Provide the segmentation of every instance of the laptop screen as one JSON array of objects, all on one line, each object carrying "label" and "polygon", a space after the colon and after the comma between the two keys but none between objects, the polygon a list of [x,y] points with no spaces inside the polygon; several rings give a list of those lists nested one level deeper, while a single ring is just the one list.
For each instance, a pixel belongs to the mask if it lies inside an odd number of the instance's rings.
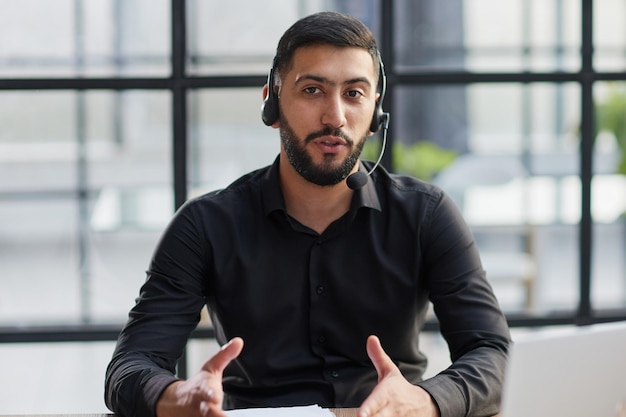
[{"label": "laptop screen", "polygon": [[579,417],[618,417],[626,416],[626,322],[621,322],[586,326],[539,330],[515,337],[506,375],[501,412],[501,417],[554,417],[558,416]]}]

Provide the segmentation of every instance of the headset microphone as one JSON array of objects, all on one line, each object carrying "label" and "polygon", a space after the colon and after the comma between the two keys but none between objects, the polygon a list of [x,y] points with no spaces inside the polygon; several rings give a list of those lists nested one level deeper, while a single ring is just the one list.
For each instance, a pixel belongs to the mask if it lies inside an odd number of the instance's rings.
[{"label": "headset microphone", "polygon": [[349,175],[346,179],[346,185],[351,189],[356,191],[362,188],[367,182],[368,178],[378,166],[382,159],[386,147],[388,124],[389,126],[389,113],[383,112],[380,116],[382,126],[383,130],[383,137],[382,141],[381,150],[378,158],[373,167],[366,173],[359,171]]}]

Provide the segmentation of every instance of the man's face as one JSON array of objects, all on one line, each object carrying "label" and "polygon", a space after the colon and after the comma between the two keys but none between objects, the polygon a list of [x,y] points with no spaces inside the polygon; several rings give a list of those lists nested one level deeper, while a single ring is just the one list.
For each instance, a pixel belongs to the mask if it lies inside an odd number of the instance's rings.
[{"label": "man's face", "polygon": [[282,149],[295,170],[307,180],[321,186],[338,184],[354,170],[369,131],[376,99],[377,70],[370,54],[366,50],[358,48],[340,48],[327,45],[300,47],[294,54],[292,65],[282,76],[279,95],[280,115],[279,124]]}]

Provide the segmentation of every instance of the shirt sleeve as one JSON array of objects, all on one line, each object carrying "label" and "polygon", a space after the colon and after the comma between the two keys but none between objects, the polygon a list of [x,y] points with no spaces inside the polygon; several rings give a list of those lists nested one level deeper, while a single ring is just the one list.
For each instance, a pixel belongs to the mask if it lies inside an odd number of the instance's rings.
[{"label": "shirt sleeve", "polygon": [[440,326],[441,332],[449,347],[452,365],[437,375],[418,384],[430,393],[439,407],[442,417],[463,416],[491,416],[497,414],[500,404],[508,351],[511,342],[507,323],[482,267],[478,251],[472,234],[455,205],[447,196],[443,195],[431,212],[431,218],[424,233],[426,253],[424,254],[425,268],[432,303]]},{"label": "shirt sleeve", "polygon": [[205,285],[207,251],[200,236],[201,230],[188,206],[183,206],[174,217],[157,246],[147,273],[147,278],[126,323],[119,336],[117,344],[105,375],[105,402],[108,408],[120,417],[141,416],[154,416],[158,398],[166,387],[177,379],[175,375],[176,363],[181,356],[190,334],[198,324],[201,310],[205,303]]}]

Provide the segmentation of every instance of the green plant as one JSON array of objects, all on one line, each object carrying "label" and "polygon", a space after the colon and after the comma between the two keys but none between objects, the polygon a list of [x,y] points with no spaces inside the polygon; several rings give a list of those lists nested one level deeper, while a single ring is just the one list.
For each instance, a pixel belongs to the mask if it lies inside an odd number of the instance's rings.
[{"label": "green plant", "polygon": [[614,83],[610,83],[608,93],[605,100],[596,104],[595,108],[596,114],[596,135],[603,131],[608,131],[614,135],[621,153],[621,157],[617,169],[618,173],[626,175],[626,85]]},{"label": "green plant", "polygon": [[[420,141],[409,145],[399,142],[394,143],[392,150],[393,167],[395,172],[411,175],[426,181],[431,181],[437,173],[441,171],[456,159],[457,155],[456,151],[445,149],[431,142],[425,141]],[[367,141],[362,154],[362,159],[375,160],[378,156],[380,146],[379,142]]]}]

